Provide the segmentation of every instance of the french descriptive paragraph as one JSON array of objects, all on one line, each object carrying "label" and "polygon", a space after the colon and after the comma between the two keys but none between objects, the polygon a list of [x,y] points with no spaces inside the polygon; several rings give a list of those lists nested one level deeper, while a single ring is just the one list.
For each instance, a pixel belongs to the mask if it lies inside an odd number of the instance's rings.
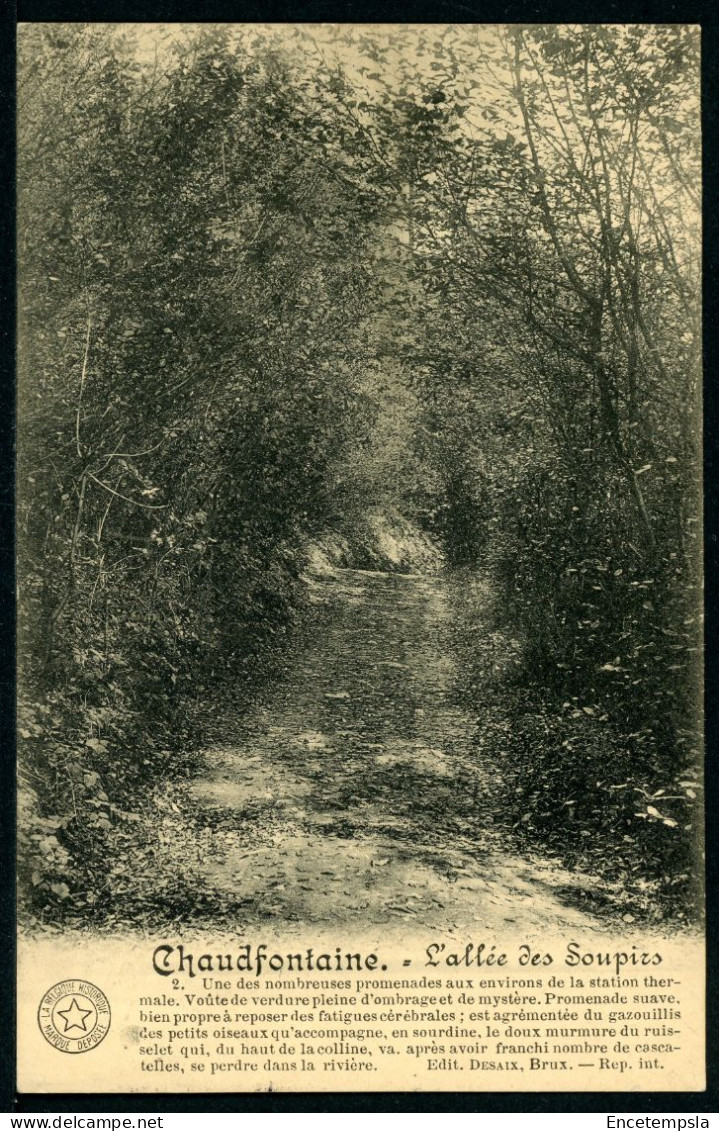
[{"label": "french descriptive paragraph", "polygon": [[272,954],[263,946],[246,945],[233,954],[198,953],[181,946],[157,946],[153,958],[154,970],[163,977],[162,991],[138,999],[137,1052],[143,1074],[165,1074],[225,1081],[228,1087],[252,1087],[252,1079],[301,1072],[315,1077],[320,1088],[349,1075],[371,1088],[373,1075],[392,1071],[424,1076],[464,1073],[503,1082],[520,1077],[523,1088],[533,1073],[603,1072],[624,1078],[628,1089],[649,1087],[682,1057],[682,985],[660,954],[630,946],[624,951],[595,953],[569,942],[563,954],[544,954],[522,945],[511,954],[472,942],[454,950],[445,943],[430,943],[419,960],[406,959],[389,967],[376,955],[346,954],[339,947],[329,953]]}]

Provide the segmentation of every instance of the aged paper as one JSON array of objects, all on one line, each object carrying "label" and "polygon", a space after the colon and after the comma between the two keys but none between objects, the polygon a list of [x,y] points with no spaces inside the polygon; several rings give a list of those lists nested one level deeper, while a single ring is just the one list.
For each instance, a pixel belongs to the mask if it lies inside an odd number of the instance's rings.
[{"label": "aged paper", "polygon": [[[699,942],[608,940],[605,935],[574,935],[531,943],[457,940],[447,933],[398,941],[384,930],[372,951],[360,951],[353,937],[351,953],[374,968],[336,969],[337,945],[303,937],[301,943],[216,941],[143,943],[121,939],[25,944],[20,979],[20,1077],[23,1091],[213,1092],[265,1090],[650,1091],[703,1090],[703,953]],[[101,1039],[84,1038],[93,1055],[69,1056],[74,1035],[63,1038],[64,1019],[50,1007],[38,1017],[39,968],[48,987],[60,983],[65,1008],[93,1009],[91,984],[102,988],[110,1007],[100,1018]],[[308,969],[307,950],[315,952],[315,967]],[[297,956],[291,973],[289,955]]]},{"label": "aged paper", "polygon": [[652,26],[24,25],[19,34],[19,841],[18,1088],[21,1093],[324,1091],[700,1091],[705,1088],[704,938],[702,924],[699,76],[697,28]]}]

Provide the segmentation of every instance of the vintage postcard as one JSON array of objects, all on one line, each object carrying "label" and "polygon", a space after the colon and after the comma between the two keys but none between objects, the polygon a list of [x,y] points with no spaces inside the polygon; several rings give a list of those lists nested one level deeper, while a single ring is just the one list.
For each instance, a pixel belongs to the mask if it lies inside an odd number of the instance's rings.
[{"label": "vintage postcard", "polygon": [[686,25],[22,24],[18,33],[18,266],[19,880],[18,1087],[20,1092],[481,1091],[700,1091],[705,1089],[701,622],[701,234],[698,28]]}]

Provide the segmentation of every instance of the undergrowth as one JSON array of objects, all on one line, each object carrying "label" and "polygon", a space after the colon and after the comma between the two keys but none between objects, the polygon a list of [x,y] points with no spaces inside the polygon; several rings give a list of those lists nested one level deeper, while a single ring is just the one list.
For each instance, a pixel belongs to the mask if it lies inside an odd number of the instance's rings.
[{"label": "undergrowth", "polygon": [[595,908],[626,920],[687,922],[701,916],[702,898],[696,864],[701,829],[703,794],[697,761],[690,747],[686,760],[671,766],[648,729],[624,734],[609,713],[575,696],[559,702],[528,677],[522,643],[508,632],[488,583],[468,569],[456,572],[450,586],[454,611],[454,641],[459,659],[458,696],[477,718],[476,758],[495,764],[505,784],[494,800],[497,817],[521,852],[539,852],[556,858],[583,877],[582,898]]}]

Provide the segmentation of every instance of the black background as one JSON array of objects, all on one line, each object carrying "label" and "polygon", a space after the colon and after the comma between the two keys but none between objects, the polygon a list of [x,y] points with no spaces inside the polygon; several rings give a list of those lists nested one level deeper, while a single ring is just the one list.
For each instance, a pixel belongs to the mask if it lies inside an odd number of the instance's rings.
[{"label": "black background", "polygon": [[[414,0],[411,6],[392,0],[263,0],[259,3],[224,0],[30,0],[22,0],[16,7],[5,0],[0,6],[0,267],[3,285],[0,291],[0,660],[0,932],[0,1110],[22,1113],[143,1112],[439,1112],[634,1112],[638,1114],[719,1111],[719,1017],[717,1010],[719,975],[716,892],[719,882],[719,854],[713,814],[719,811],[719,779],[714,755],[719,745],[718,576],[719,554],[719,360],[717,356],[717,267],[719,226],[717,120],[719,113],[719,5],[638,0],[599,3],[559,0],[468,3],[460,0]],[[14,170],[15,140],[15,21],[193,22],[652,23],[694,23],[702,26],[703,64],[705,359],[705,478],[707,782],[707,889],[709,893],[707,1031],[708,1090],[703,1093],[405,1093],[277,1093],[17,1095],[15,1085],[15,900],[14,877],[15,739],[14,412],[15,295]]]}]

